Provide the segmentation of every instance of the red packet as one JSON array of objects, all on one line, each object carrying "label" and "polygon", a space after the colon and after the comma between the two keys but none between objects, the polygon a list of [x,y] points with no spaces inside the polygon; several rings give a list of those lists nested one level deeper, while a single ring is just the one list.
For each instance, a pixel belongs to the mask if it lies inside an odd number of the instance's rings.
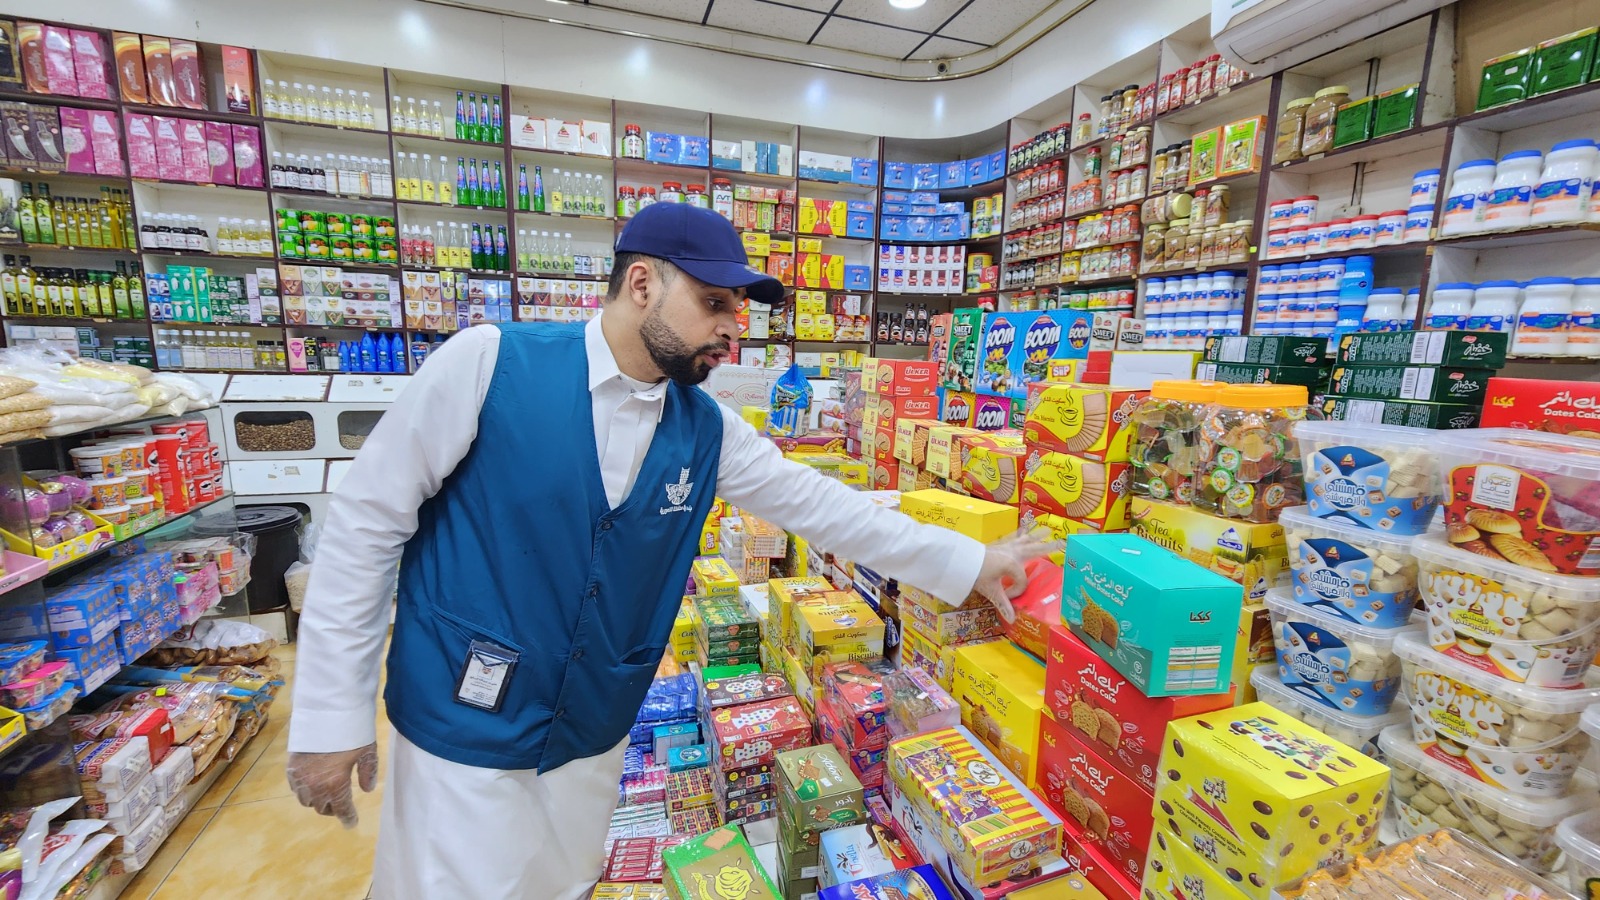
[{"label": "red packet", "polygon": [[1063,579],[1063,569],[1046,559],[1036,559],[1026,565],[1028,584],[1026,592],[1012,601],[1017,618],[1006,627],[1006,634],[1014,643],[1041,659],[1046,659],[1050,626],[1061,622],[1060,602]]}]

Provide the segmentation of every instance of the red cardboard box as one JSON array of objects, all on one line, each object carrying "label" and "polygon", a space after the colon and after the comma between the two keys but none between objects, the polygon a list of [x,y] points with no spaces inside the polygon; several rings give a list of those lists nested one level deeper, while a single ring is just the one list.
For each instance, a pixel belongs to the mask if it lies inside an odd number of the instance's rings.
[{"label": "red cardboard box", "polygon": [[869,359],[863,368],[862,389],[869,393],[884,397],[934,397],[938,383],[936,363],[924,360]]},{"label": "red cardboard box", "polygon": [[727,767],[745,767],[755,764],[772,762],[777,753],[811,745],[812,725],[795,697],[786,697],[715,710],[710,717],[710,726],[718,757]]},{"label": "red cardboard box", "polygon": [[1091,885],[1103,894],[1106,900],[1140,900],[1140,885],[1125,878],[1096,846],[1084,843],[1075,829],[1075,822],[1069,822],[1062,830],[1062,855],[1071,866],[1086,877]]},{"label": "red cardboard box", "polygon": [[869,483],[872,490],[897,490],[899,481],[900,463],[891,458],[886,461],[875,459],[869,463]]},{"label": "red cardboard box", "polygon": [[906,418],[932,419],[937,417],[939,402],[936,396],[930,393],[925,395],[887,396],[876,394],[868,394],[866,410],[870,414],[875,412],[879,421]]},{"label": "red cardboard box", "polygon": [[1028,584],[1025,594],[1012,600],[1016,616],[1015,620],[1005,628],[1005,633],[1014,643],[1041,659],[1047,659],[1049,630],[1062,621],[1060,612],[1063,569],[1046,559],[1036,559],[1026,565]]},{"label": "red cardboard box", "polygon": [[1046,715],[1041,720],[1038,754],[1038,792],[1061,816],[1067,829],[1076,829],[1080,841],[1099,849],[1117,872],[1136,883],[1141,882],[1153,826],[1154,794],[1112,765],[1063,726]]},{"label": "red cardboard box", "polygon": [[1151,792],[1156,785],[1163,738],[1169,721],[1232,706],[1231,693],[1177,697],[1149,698],[1061,624],[1050,627],[1045,686],[1045,712],[1104,757],[1111,765]]},{"label": "red cardboard box", "polygon": [[1600,382],[1563,381],[1493,377],[1489,380],[1480,427],[1511,427],[1600,439]]},{"label": "red cardboard box", "polygon": [[886,723],[887,708],[882,681],[884,675],[893,671],[893,666],[882,659],[867,662],[851,661],[830,664],[824,668],[822,688],[826,691],[845,733],[845,740],[851,748],[875,748],[884,746],[889,738]]}]

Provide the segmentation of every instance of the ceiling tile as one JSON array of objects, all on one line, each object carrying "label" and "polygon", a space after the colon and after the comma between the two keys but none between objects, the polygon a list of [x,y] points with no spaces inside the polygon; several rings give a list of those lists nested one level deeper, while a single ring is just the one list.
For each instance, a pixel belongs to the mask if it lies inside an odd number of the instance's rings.
[{"label": "ceiling tile", "polygon": [[974,0],[952,23],[940,32],[945,36],[993,45],[1002,41],[1035,16],[1038,12],[1051,4],[1051,0]]},{"label": "ceiling tile", "polygon": [[832,10],[839,0],[759,0],[759,2],[771,5],[797,7],[825,13]]},{"label": "ceiling tile", "polygon": [[966,0],[928,0],[922,7],[912,10],[904,10],[891,7],[887,0],[843,0],[834,14],[870,22],[932,33],[953,16],[966,4]]},{"label": "ceiling tile", "polygon": [[945,59],[967,55],[987,49],[981,45],[939,37],[932,37],[924,45],[913,52],[910,58],[915,60],[938,59]]},{"label": "ceiling tile", "polygon": [[752,0],[715,0],[707,24],[713,26],[754,34],[804,43],[810,39],[825,18],[823,14]]},{"label": "ceiling tile", "polygon": [[902,58],[925,39],[921,34],[835,17],[829,20],[813,43],[817,45],[855,51],[895,59]]},{"label": "ceiling tile", "polygon": [[704,3],[691,0],[591,0],[589,5],[659,16],[691,22],[699,24],[705,11]]}]

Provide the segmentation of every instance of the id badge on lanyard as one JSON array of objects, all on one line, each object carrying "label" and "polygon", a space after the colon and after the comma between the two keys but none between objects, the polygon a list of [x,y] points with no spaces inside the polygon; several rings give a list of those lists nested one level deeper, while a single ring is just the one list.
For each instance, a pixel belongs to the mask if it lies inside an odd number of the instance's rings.
[{"label": "id badge on lanyard", "polygon": [[489,642],[471,641],[456,690],[456,702],[493,712],[500,710],[514,670],[520,658],[519,653]]}]

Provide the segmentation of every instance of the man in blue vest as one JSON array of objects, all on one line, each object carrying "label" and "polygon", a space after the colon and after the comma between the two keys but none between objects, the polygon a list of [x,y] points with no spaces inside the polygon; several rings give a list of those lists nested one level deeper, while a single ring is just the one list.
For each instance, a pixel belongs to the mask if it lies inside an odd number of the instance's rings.
[{"label": "man in blue vest", "polygon": [[[597,879],[629,730],[668,641],[704,520],[716,496],[886,573],[958,603],[978,589],[1010,617],[1009,599],[1024,587],[1023,563],[1050,549],[1021,535],[987,547],[953,532],[918,523],[781,456],[775,446],[696,386],[729,355],[741,296],[768,303],[782,299],[781,283],[749,266],[738,234],[719,214],[687,205],[657,204],[639,212],[620,235],[604,313],[585,325],[532,324],[474,328],[454,337],[432,356],[380,422],[331,501],[305,603],[289,739],[289,779],[302,803],[353,826],[358,819],[351,774],[370,792],[377,778],[376,703],[383,647],[394,611],[384,699],[393,732],[389,779],[382,806],[374,897],[383,900],[481,900],[583,897]],[[389,603],[398,564],[398,604]]]}]

